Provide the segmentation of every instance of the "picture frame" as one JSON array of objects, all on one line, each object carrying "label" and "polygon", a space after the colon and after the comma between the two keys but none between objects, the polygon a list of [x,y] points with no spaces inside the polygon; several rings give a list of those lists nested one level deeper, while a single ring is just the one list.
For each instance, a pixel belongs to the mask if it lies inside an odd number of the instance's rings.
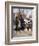
[{"label": "picture frame", "polygon": [[[5,44],[12,45],[12,44],[23,44],[23,43],[37,43],[38,42],[38,4],[37,3],[10,2],[10,1],[7,1],[5,2]],[[21,24],[21,28],[17,28],[18,26],[17,26],[18,24],[16,24],[16,22],[19,22],[17,20],[19,20],[20,21],[20,23],[22,22],[20,18],[24,17],[26,23],[26,25],[28,25],[28,27],[27,26],[22,26],[22,25],[25,25],[25,24]],[[25,30],[27,28],[29,30],[30,29],[31,31],[27,31]],[[16,28],[14,32],[14,24]],[[18,12],[19,12],[19,15],[18,15]],[[21,15],[24,15],[21,17]],[[14,22],[14,19],[16,22]],[[32,26],[29,26],[29,25],[32,25]],[[31,17],[29,15],[31,15]],[[27,15],[28,17],[26,17]],[[27,18],[25,19],[25,17]],[[28,20],[26,21],[26,19]],[[31,24],[29,24],[31,22]],[[23,30],[22,32],[21,30]],[[20,31],[21,33],[19,33]],[[27,33],[25,33],[26,31]],[[30,34],[29,32],[31,32]],[[18,18],[15,18],[18,17]],[[26,28],[23,28],[26,27]],[[19,10],[19,9],[21,9]],[[18,19],[16,20],[16,19]],[[30,20],[32,20],[30,21]],[[15,23],[13,24],[13,23]],[[21,14],[22,13],[22,14]],[[17,15],[18,15],[18,16]],[[16,17],[15,16],[16,16]],[[30,17],[30,18],[29,18]],[[23,20],[23,19],[22,19]],[[23,21],[24,22],[24,21]],[[28,23],[27,22],[28,22]],[[19,31],[18,31],[19,30]],[[25,31],[24,31],[25,30]],[[18,32],[18,33],[17,32]]]}]

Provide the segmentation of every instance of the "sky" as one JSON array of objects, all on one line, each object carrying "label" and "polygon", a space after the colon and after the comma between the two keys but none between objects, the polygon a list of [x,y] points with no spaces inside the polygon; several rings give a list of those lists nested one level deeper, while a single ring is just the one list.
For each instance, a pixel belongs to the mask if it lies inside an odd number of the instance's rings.
[{"label": "sky", "polygon": [[[23,13],[24,12],[24,14],[31,15],[32,14],[32,9],[20,9],[20,12],[22,12]],[[18,8],[13,8],[13,13],[18,13],[19,12],[19,9]],[[24,10],[24,11],[23,11]]]}]

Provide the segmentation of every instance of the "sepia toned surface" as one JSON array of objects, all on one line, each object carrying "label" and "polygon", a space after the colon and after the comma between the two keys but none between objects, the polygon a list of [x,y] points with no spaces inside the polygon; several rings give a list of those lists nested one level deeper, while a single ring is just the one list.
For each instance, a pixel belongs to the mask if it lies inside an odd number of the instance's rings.
[{"label": "sepia toned surface", "polygon": [[16,31],[18,32],[14,31],[16,32],[15,36],[22,36],[20,37],[25,36],[31,36],[32,34],[31,28],[30,30],[31,31],[29,31],[25,29],[24,31],[20,30],[22,31]]}]

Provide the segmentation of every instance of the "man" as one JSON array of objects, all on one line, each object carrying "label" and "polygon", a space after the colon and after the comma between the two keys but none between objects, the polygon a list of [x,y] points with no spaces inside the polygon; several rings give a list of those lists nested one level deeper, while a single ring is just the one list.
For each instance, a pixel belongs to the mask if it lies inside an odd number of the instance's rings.
[{"label": "man", "polygon": [[21,14],[20,15],[19,19],[21,24],[21,29],[24,30],[25,28],[25,22]]},{"label": "man", "polygon": [[18,25],[19,23],[17,15],[16,18],[16,29],[14,30],[18,31]]}]

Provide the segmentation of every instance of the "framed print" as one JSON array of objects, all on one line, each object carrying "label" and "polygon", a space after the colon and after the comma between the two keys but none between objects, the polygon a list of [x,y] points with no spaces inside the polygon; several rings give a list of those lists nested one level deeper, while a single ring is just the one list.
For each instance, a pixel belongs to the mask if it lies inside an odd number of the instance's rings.
[{"label": "framed print", "polygon": [[34,43],[38,42],[38,4],[34,3],[29,3],[15,2],[5,2],[5,17],[6,15],[5,20],[6,18],[5,22],[5,26],[6,24],[5,29],[5,43],[8,44],[17,44],[30,43]]}]

